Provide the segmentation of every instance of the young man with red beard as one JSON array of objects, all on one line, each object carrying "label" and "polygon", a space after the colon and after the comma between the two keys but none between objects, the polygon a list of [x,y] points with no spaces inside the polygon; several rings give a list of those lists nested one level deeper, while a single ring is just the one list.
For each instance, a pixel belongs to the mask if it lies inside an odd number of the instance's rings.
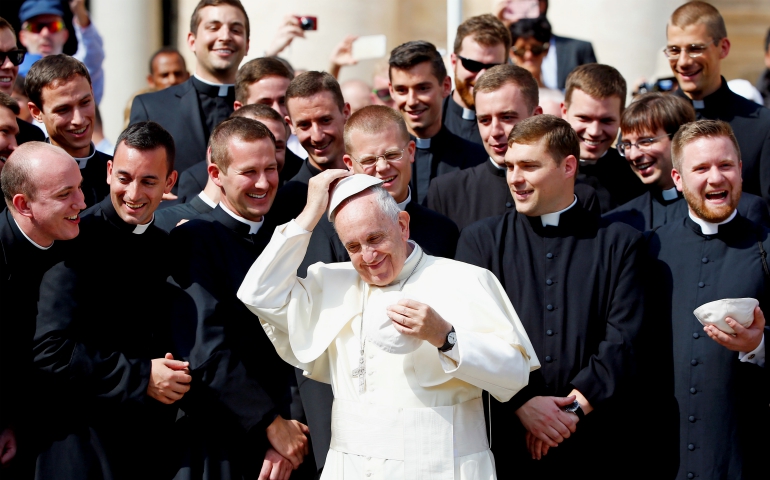
[{"label": "young man with red beard", "polygon": [[[770,279],[764,253],[770,249],[768,230],[743,217],[737,210],[742,191],[740,149],[728,123],[719,121],[701,120],[683,126],[673,138],[673,177],[677,189],[683,193],[690,210],[685,218],[666,224],[652,233],[649,239],[650,256],[654,261],[654,269],[648,283],[657,287],[654,317],[658,319],[662,334],[672,331],[673,374],[674,390],[679,409],[679,469],[676,479],[765,478],[768,422],[767,370],[765,366],[765,343],[768,332],[763,313],[768,307]],[[735,333],[729,334],[713,325],[702,326],[692,312],[705,303],[728,298],[752,298],[760,301],[744,327],[728,316],[724,323]]]}]

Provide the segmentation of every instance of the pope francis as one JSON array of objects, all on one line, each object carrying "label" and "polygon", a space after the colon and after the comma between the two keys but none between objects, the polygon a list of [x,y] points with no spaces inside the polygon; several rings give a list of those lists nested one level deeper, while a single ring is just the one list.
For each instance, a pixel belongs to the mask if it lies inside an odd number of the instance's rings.
[{"label": "pope francis", "polygon": [[[506,401],[527,384],[530,372],[540,366],[528,338],[504,290],[489,271],[456,261],[429,256],[409,238],[409,214],[402,211],[376,178],[340,170],[326,170],[310,180],[306,207],[296,219],[276,228],[270,243],[252,266],[238,292],[238,296],[258,318],[282,359],[304,371],[307,377],[332,384],[335,399],[332,411],[332,442],[321,479],[496,479],[494,461],[487,439],[481,394],[483,389],[501,401]],[[305,279],[295,276],[314,228],[326,210],[352,262],[311,265]]]}]

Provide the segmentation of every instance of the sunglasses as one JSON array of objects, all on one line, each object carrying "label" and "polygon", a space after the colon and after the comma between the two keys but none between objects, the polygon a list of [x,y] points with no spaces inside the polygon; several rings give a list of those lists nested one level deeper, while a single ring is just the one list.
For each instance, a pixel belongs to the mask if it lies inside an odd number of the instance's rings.
[{"label": "sunglasses", "polygon": [[487,64],[466,58],[458,55],[463,67],[467,70],[474,73],[478,73],[482,70],[488,69],[501,64],[495,63]]},{"label": "sunglasses", "polygon": [[382,89],[377,89],[373,90],[373,92],[381,101],[386,102],[390,101],[391,99],[389,88],[380,88]]},{"label": "sunglasses", "polygon": [[520,57],[524,57],[527,51],[531,52],[533,56],[538,56],[546,52],[549,48],[549,43],[547,42],[540,45],[535,45],[528,48],[512,48],[511,51],[515,56]]},{"label": "sunglasses", "polygon": [[26,51],[16,49],[18,50],[5,51],[7,52],[0,51],[0,67],[5,63],[5,59],[8,58],[14,66],[18,66],[23,62],[25,57]]},{"label": "sunglasses", "polygon": [[44,28],[48,29],[49,33],[56,33],[64,29],[65,27],[63,20],[55,20],[48,22],[37,22],[39,21],[28,22],[23,26],[24,30],[37,34],[41,32]]}]

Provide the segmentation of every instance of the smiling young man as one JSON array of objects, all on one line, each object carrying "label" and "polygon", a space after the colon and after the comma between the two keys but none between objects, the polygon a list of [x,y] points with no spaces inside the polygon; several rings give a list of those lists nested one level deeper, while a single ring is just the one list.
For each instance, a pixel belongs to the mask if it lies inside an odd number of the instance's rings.
[{"label": "smiling young man", "polygon": [[[606,225],[579,204],[573,189],[580,151],[578,136],[566,121],[550,115],[537,115],[515,124],[508,138],[509,147],[505,155],[508,181],[517,210],[477,222],[463,230],[458,245],[457,259],[488,269],[496,275],[530,335],[542,367],[531,374],[528,385],[507,403],[491,402],[492,444],[499,478],[562,478],[575,471],[590,471],[593,478],[613,478],[632,454],[605,440],[620,420],[628,398],[621,395],[632,379],[635,339],[644,318],[644,298],[640,273],[644,242],[640,233],[623,224]],[[602,442],[602,449],[596,449],[597,442]]]},{"label": "smiling young man", "polygon": [[187,43],[197,60],[194,75],[185,82],[160,91],[137,96],[132,105],[130,123],[149,120],[159,123],[171,133],[176,142],[178,150],[178,171],[183,172],[194,165],[205,161],[208,138],[215,127],[232,114],[235,97],[235,81],[238,68],[249,47],[250,24],[245,9],[239,0],[201,0],[196,6],[191,17]]},{"label": "smiling young man", "polygon": [[248,270],[270,239],[274,225],[267,218],[278,187],[278,166],[275,153],[275,138],[266,126],[250,118],[234,117],[223,122],[212,132],[209,174],[221,193],[220,203],[214,210],[180,226],[172,231],[171,240],[176,252],[172,278],[195,304],[191,311],[183,304],[173,313],[180,326],[175,333],[180,354],[191,362],[192,394],[186,399],[184,446],[191,456],[190,465],[203,465],[218,478],[256,478],[262,470],[265,478],[286,479],[300,464],[307,453],[307,426],[290,419],[290,382],[293,378],[293,369],[281,361],[257,322],[235,295]]},{"label": "smiling young man", "polygon": [[450,132],[442,121],[442,101],[450,94],[451,82],[442,59],[434,45],[424,41],[411,41],[397,47],[390,53],[389,68],[391,96],[405,120],[409,133],[415,137],[416,151],[411,183],[412,194],[422,206],[426,204],[430,181],[438,175],[474,166],[484,162],[487,156],[482,146],[464,139]]},{"label": "smiling young man", "polygon": [[[689,103],[681,97],[654,92],[650,92],[637,97],[622,114],[620,123],[621,135],[618,150],[629,163],[634,172],[647,187],[647,192],[603,215],[609,222],[622,221],[644,232],[687,216],[687,204],[678,190],[672,177],[671,139],[683,124],[695,121],[695,112]],[[744,193],[738,206],[740,213],[751,220],[764,225],[770,225],[770,216],[765,202],[758,196]]]},{"label": "smiling young man", "polygon": [[149,62],[150,69],[147,78],[147,82],[148,86],[157,90],[161,90],[175,85],[180,84],[189,79],[190,75],[187,69],[185,59],[178,50],[172,47],[164,47],[154,53]]},{"label": "smiling young man", "polygon": [[458,27],[454,45],[454,51],[451,55],[451,63],[454,69],[455,90],[444,99],[442,120],[449,131],[463,138],[478,144],[483,144],[476,118],[474,94],[474,86],[477,79],[491,67],[506,63],[508,49],[512,46],[510,33],[502,22],[489,13],[469,18]]},{"label": "smiling young man", "polygon": [[588,184],[596,190],[602,214],[644,193],[645,187],[634,174],[628,164],[611,145],[615,140],[619,131],[620,117],[625,106],[626,90],[626,82],[618,71],[611,66],[599,64],[586,64],[578,67],[569,74],[562,111],[562,118],[568,121],[577,134],[580,147],[579,169],[576,182]]},{"label": "smiling young man", "polygon": [[726,120],[731,126],[740,147],[743,167],[743,190],[760,196],[770,203],[770,111],[732,92],[721,74],[721,61],[729,55],[731,47],[723,19],[718,10],[708,3],[697,1],[684,4],[673,12],[666,27],[667,45],[664,52],[674,75],[679,83],[680,93],[692,103],[698,119]]},{"label": "smiling young man", "polygon": [[[170,436],[177,410],[171,405],[183,397],[190,388],[186,362],[172,359],[173,343],[170,338],[170,297],[166,281],[170,272],[171,247],[167,234],[152,224],[153,213],[176,179],[174,168],[174,144],[172,136],[155,122],[143,122],[127,128],[117,140],[116,154],[109,164],[110,196],[82,214],[79,236],[69,244],[64,260],[53,267],[43,277],[32,351],[38,382],[46,393],[36,408],[41,414],[36,434],[39,450],[35,474],[42,478],[87,478],[92,476],[120,478],[161,477],[172,461],[162,447]],[[143,455],[158,470],[148,474],[145,462],[137,462],[135,450],[137,444],[146,445]]]},{"label": "smiling young man", "polygon": [[[667,224],[656,230],[649,239],[649,251],[656,268],[654,280],[658,288],[655,315],[659,324],[673,333],[672,353],[674,390],[679,409],[679,468],[676,479],[763,478],[767,475],[765,456],[770,444],[765,433],[769,425],[765,352],[769,332],[762,311],[768,309],[768,275],[764,252],[770,249],[768,230],[743,217],[736,209],[742,195],[741,152],[729,124],[721,121],[703,120],[683,125],[673,138],[673,176],[677,189],[683,192],[689,211],[685,218]],[[726,298],[752,298],[758,300],[750,325],[743,327],[731,318],[725,322],[735,332],[732,336],[711,325],[702,327],[692,311],[705,303]]]},{"label": "smiling young man", "polygon": [[70,56],[63,54],[46,56],[34,64],[25,80],[25,88],[29,96],[28,107],[33,117],[45,125],[50,143],[62,148],[78,162],[83,178],[83,190],[86,202],[89,207],[103,200],[109,193],[109,187],[106,182],[107,174],[107,164],[113,158],[96,150],[92,140],[95,121],[95,103],[89,74],[84,64]]},{"label": "smiling young man", "polygon": [[[0,370],[0,461],[4,471],[12,478],[25,468],[17,462],[10,463],[18,450],[20,458],[30,458],[31,444],[24,442],[34,438],[34,429],[30,427],[30,416],[34,413],[24,392],[29,389],[19,387],[28,383],[32,370],[29,348],[29,341],[33,332],[41,280],[44,273],[62,257],[63,249],[62,240],[70,240],[79,234],[79,213],[85,206],[80,188],[81,177],[77,166],[62,149],[40,142],[29,142],[12,154],[0,175],[7,209],[0,214],[0,244],[3,254],[0,266]],[[3,97],[11,98],[0,93],[0,103]],[[0,106],[0,111],[7,109]]]},{"label": "smiling young man", "polygon": [[19,130],[16,115],[19,109],[18,105],[14,99],[4,93],[0,92],[0,172],[13,151],[17,148],[17,137]]}]

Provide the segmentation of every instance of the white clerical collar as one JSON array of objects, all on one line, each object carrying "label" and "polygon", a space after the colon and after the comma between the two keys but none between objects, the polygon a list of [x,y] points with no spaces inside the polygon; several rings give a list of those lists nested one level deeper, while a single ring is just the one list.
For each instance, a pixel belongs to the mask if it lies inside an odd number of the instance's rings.
[{"label": "white clerical collar", "polygon": [[32,245],[41,250],[47,250],[51,248],[52,247],[54,242],[50,245],[46,247],[40,245],[31,239],[18,224],[18,223],[14,217],[14,222],[21,232],[22,234]]},{"label": "white clerical collar", "polygon": [[557,212],[541,215],[541,221],[543,226],[558,226],[561,214],[565,212],[575,206],[577,202],[577,197],[573,194],[574,199],[572,203],[567,207]]},{"label": "white clerical collar", "polygon": [[[580,163],[589,165],[593,165],[597,163],[598,159],[595,160],[591,159],[590,160],[581,158],[579,161]],[[608,153],[609,149],[608,149],[598,158],[602,158]]]},{"label": "white clerical collar", "polygon": [[499,170],[505,170],[505,165],[499,165],[495,160],[490,157],[489,159],[492,164],[496,168]]},{"label": "white clerical collar", "polygon": [[429,149],[431,145],[431,140],[430,138],[426,139],[423,139],[415,137],[415,139],[416,147],[422,149]]},{"label": "white clerical collar", "polygon": [[705,108],[705,104],[704,100],[692,100],[693,109],[700,110]]},{"label": "white clerical collar", "polygon": [[[77,162],[80,170],[85,169],[88,161],[90,159],[95,155],[97,151],[92,141],[89,148],[89,155],[85,157],[80,158],[76,157],[73,157]],[[46,143],[52,144],[50,138],[50,137],[46,138]]]},{"label": "white clerical collar", "polygon": [[664,190],[661,191],[661,194],[664,200],[668,201],[676,199],[678,196],[678,191],[676,187],[672,187],[672,188]]},{"label": "white clerical collar", "polygon": [[462,111],[462,118],[465,120],[474,120],[476,119],[476,115],[475,111],[471,109],[463,108]]},{"label": "white clerical collar", "polygon": [[137,225],[135,226],[133,231],[131,232],[134,234],[140,235],[146,232],[147,230],[153,222],[154,220],[154,213],[153,216],[151,220],[147,223],[142,225]]},{"label": "white clerical collar", "polygon": [[216,203],[203,191],[201,191],[198,196],[202,201],[213,209],[216,208]]},{"label": "white clerical collar", "polygon": [[224,203],[220,203],[221,208],[229,215],[236,220],[249,226],[250,227],[249,234],[256,234],[264,223],[264,215],[262,221],[257,222],[248,220],[243,217],[237,215],[227,208]]},{"label": "white clerical collar", "polygon": [[212,86],[219,87],[218,96],[223,97],[227,96],[229,87],[234,87],[234,84],[225,84],[215,83],[205,80],[196,74],[192,75],[198,80],[203,83]]},{"label": "white clerical collar", "polygon": [[408,194],[405,200],[404,201],[397,204],[400,210],[404,211],[407,205],[411,200],[411,189],[412,188],[408,187]]},{"label": "white clerical collar", "polygon": [[690,219],[701,227],[701,230],[704,235],[714,235],[718,233],[718,226],[729,222],[733,220],[737,214],[737,208],[727,219],[723,221],[718,223],[714,223],[708,222],[698,217],[693,214],[692,210],[689,210],[689,215]]}]

